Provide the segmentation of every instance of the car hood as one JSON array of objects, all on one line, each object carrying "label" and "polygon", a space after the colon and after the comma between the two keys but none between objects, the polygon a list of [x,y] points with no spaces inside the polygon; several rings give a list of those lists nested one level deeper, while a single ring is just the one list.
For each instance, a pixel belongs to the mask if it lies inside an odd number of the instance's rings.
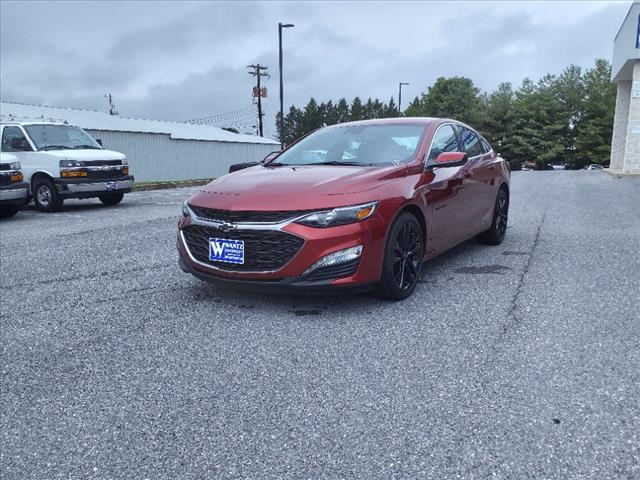
[{"label": "car hood", "polygon": [[271,167],[258,166],[245,169],[224,176],[210,183],[200,192],[189,200],[196,205],[210,208],[244,210],[300,210],[332,207],[374,199],[377,188],[405,175],[407,166],[395,166],[383,168],[351,166],[334,166],[317,166]]},{"label": "car hood", "polygon": [[50,150],[42,152],[64,160],[90,161],[111,160],[122,160],[126,158],[124,154],[114,151],[99,149],[80,149],[76,150],[68,149],[63,150]]}]

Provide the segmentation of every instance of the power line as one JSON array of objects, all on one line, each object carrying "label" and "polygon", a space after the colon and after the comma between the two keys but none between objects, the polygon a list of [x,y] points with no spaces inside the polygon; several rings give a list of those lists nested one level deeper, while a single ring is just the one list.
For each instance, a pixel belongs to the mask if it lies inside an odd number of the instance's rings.
[{"label": "power line", "polygon": [[269,75],[267,71],[268,67],[258,64],[253,64],[246,67],[253,70],[248,72],[252,76],[256,77],[257,85],[254,91],[254,96],[256,96],[258,100],[258,112],[259,134],[262,138],[263,135],[263,122],[262,101],[262,97],[266,95],[266,89],[263,94],[261,86],[261,77],[265,77],[269,78]]}]

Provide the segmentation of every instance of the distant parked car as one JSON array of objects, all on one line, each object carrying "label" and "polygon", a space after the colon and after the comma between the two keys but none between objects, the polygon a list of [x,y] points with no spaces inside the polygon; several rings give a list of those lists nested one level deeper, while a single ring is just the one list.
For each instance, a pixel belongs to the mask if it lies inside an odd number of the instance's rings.
[{"label": "distant parked car", "polygon": [[555,170],[565,170],[565,168],[566,168],[564,164],[552,164],[552,168]]},{"label": "distant parked car", "polygon": [[591,164],[587,166],[586,165],[585,170],[600,170],[604,168],[601,164]]},{"label": "distant parked car", "polygon": [[23,175],[20,164],[16,156],[5,153],[0,153],[0,217],[5,218],[16,215],[19,206],[26,204],[28,201],[28,185],[23,180]]},{"label": "distant parked car", "polygon": [[130,192],[135,179],[129,173],[128,161],[122,153],[103,149],[100,143],[93,138],[81,128],[64,123],[45,123],[41,122],[10,122],[1,124],[1,151],[15,156],[20,162],[31,195],[37,208],[42,211],[51,212],[60,209],[65,198],[86,198],[97,197],[106,205],[114,205],[120,202],[126,192]]}]

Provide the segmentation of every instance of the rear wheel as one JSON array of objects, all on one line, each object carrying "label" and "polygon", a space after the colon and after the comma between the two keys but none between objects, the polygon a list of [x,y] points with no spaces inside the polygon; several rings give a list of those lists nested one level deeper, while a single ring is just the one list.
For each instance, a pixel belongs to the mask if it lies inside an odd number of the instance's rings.
[{"label": "rear wheel", "polygon": [[121,193],[117,193],[107,194],[99,196],[99,200],[104,204],[108,206],[115,205],[119,203],[123,200],[124,194],[125,193],[119,192]]},{"label": "rear wheel", "polygon": [[402,213],[394,223],[391,228],[385,249],[381,279],[378,285],[378,294],[388,299],[399,300],[406,298],[412,294],[418,282],[424,249],[422,228],[416,218],[411,213]]},{"label": "rear wheel", "polygon": [[39,178],[34,181],[33,190],[34,201],[36,208],[44,212],[53,212],[59,210],[63,204],[63,198],[57,191],[53,182],[47,178]]},{"label": "rear wheel", "polygon": [[9,205],[0,206],[0,218],[9,218],[14,216],[17,214],[18,210],[17,206],[9,204]]},{"label": "rear wheel", "polygon": [[497,195],[494,209],[494,213],[492,223],[490,229],[483,233],[477,236],[477,240],[481,243],[491,245],[500,245],[504,239],[506,232],[508,220],[508,209],[509,205],[507,193],[504,189],[499,189]]}]

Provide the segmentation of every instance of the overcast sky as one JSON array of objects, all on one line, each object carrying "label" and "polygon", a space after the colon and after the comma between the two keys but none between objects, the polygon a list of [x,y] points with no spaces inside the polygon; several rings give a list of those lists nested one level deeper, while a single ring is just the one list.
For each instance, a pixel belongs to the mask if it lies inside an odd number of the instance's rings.
[{"label": "overcast sky", "polygon": [[[251,105],[252,80],[245,65],[258,62],[269,66],[271,78],[264,81],[270,92],[266,106],[268,135],[275,136],[274,116],[278,109],[278,53],[277,22],[294,23],[296,28],[284,30],[285,66],[285,105],[304,105],[312,95],[320,101],[355,96],[397,100],[398,81],[411,82],[403,91],[403,105],[424,90],[439,76],[467,76],[481,88],[489,91],[503,80],[518,86],[524,77],[537,79],[546,73],[558,73],[571,62],[588,68],[597,57],[611,58],[614,37],[628,10],[631,2],[423,2],[298,2],[269,3],[183,2],[0,2],[0,97],[7,101],[107,110],[103,94],[112,92],[120,115],[156,119],[183,120],[242,109]],[[253,123],[245,119],[247,129]]]}]

